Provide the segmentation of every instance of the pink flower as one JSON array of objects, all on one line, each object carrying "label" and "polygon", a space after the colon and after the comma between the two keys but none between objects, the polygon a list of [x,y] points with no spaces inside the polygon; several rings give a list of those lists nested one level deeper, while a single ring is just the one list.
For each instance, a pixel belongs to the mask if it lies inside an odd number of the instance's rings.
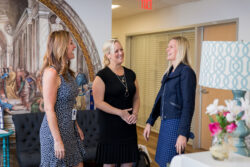
[{"label": "pink flower", "polygon": [[237,127],[237,126],[234,122],[232,123],[231,124],[226,126],[226,129],[228,133],[232,133]]},{"label": "pink flower", "polygon": [[210,123],[209,125],[209,129],[212,134],[211,133],[212,136],[216,135],[222,131],[222,128],[221,128],[219,123],[217,122],[213,122],[215,123]]},{"label": "pink flower", "polygon": [[228,113],[229,114],[231,112],[227,111],[225,112],[223,112],[223,116],[226,117]]}]

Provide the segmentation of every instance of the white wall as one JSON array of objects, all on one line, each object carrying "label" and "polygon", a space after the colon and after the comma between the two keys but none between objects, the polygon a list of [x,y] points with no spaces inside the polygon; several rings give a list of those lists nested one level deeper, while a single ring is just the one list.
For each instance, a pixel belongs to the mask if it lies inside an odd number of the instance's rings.
[{"label": "white wall", "polygon": [[103,53],[102,55],[102,46],[103,44],[106,40],[111,38],[112,20],[112,13],[111,8],[112,0],[65,0],[75,11],[79,16],[82,20],[92,37],[96,45],[99,54],[102,62]]},{"label": "white wall", "polygon": [[210,22],[239,18],[239,26],[238,39],[241,40],[250,41],[250,23],[249,19],[250,15],[250,0],[200,0],[202,1],[188,3],[169,8],[162,9],[157,11],[138,15],[131,17],[113,21],[112,29],[113,29],[112,35],[119,38],[124,46],[125,42],[125,35],[129,34],[145,32],[158,31],[171,29],[181,27]]}]

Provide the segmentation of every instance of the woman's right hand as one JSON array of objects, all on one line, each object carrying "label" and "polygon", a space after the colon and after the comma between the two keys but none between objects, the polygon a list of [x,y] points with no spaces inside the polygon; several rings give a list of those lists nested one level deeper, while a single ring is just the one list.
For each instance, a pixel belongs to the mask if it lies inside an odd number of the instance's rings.
[{"label": "woman's right hand", "polygon": [[150,140],[149,139],[151,129],[151,125],[148,123],[147,123],[143,133],[143,135],[146,141]]},{"label": "woman's right hand", "polygon": [[119,113],[120,116],[126,123],[131,124],[129,121],[130,114],[129,111],[132,111],[132,108],[128,109],[121,110],[120,115]]},{"label": "woman's right hand", "polygon": [[55,154],[56,158],[61,159],[63,159],[65,155],[65,151],[63,142],[62,141],[56,142],[55,140],[54,146]]}]

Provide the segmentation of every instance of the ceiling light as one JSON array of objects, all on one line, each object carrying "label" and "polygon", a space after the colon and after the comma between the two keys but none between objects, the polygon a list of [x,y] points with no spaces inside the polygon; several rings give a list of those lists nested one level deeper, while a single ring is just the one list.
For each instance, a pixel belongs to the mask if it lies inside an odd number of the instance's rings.
[{"label": "ceiling light", "polygon": [[115,9],[120,7],[120,5],[113,5],[112,3],[112,9]]}]

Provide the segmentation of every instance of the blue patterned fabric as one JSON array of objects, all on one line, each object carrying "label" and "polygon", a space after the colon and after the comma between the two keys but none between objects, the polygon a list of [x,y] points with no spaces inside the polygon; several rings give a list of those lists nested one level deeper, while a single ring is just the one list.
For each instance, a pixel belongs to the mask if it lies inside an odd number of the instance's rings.
[{"label": "blue patterned fabric", "polygon": [[6,108],[10,110],[12,110],[13,105],[12,105],[8,103],[2,102],[0,98],[0,105],[2,108],[2,110],[5,110]]},{"label": "blue patterned fabric", "polygon": [[9,76],[8,73],[4,73],[1,77],[1,79],[4,79],[8,77]]},{"label": "blue patterned fabric", "polygon": [[161,125],[158,140],[156,154],[155,159],[157,163],[158,163],[160,167],[166,167],[167,163],[170,163],[173,157],[177,154],[175,146],[178,135],[177,130],[178,132],[178,128],[180,121],[180,119],[166,119],[161,121]]},{"label": "blue patterned fabric", "polygon": [[87,79],[85,74],[83,73],[78,73],[75,80],[76,80],[76,82],[79,88],[81,85],[81,92],[83,93],[79,93],[78,96],[84,96],[86,92],[85,91],[84,87],[83,87],[86,83],[87,85]]},{"label": "blue patterned fabric", "polygon": [[78,93],[77,85],[74,78],[68,74],[69,82],[65,81],[63,77],[60,75],[61,80],[61,84],[58,89],[56,102],[55,107],[55,112],[57,117],[58,125],[62,139],[64,144],[65,152],[65,158],[60,160],[56,158],[54,152],[54,142],[48,123],[46,114],[43,120],[40,131],[41,155],[41,162],[40,167],[64,167],[75,166],[83,161],[84,148],[83,147],[83,142],[81,142],[75,123],[72,119],[72,110],[75,103],[75,99]]},{"label": "blue patterned fabric", "polygon": [[85,74],[83,73],[79,73],[76,77],[76,82],[78,86],[81,86],[87,84],[87,79]]},{"label": "blue patterned fabric", "polygon": [[202,42],[202,55],[200,68],[199,85],[213,88],[235,90],[250,90],[250,42],[229,42],[207,41]]}]

